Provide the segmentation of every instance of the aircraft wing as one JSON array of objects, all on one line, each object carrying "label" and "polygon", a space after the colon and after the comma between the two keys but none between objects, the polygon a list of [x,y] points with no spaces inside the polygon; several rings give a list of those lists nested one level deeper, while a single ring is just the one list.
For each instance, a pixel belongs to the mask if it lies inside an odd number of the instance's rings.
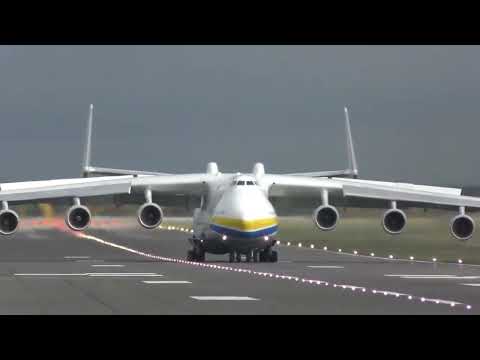
[{"label": "aircraft wing", "polygon": [[461,189],[402,183],[351,179],[338,179],[301,177],[290,175],[265,175],[260,182],[268,191],[269,196],[276,197],[317,197],[321,199],[323,189],[334,195],[346,197],[353,197],[373,199],[389,201],[401,201],[439,205],[456,206],[480,207],[480,198],[461,195]]},{"label": "aircraft wing", "polygon": [[184,195],[203,195],[207,190],[206,185],[209,175],[205,174],[189,174],[185,175],[146,176],[144,177],[124,176],[96,177],[88,178],[56,179],[52,180],[40,181],[17,182],[0,184],[0,201],[17,201],[21,202],[48,199],[75,197],[89,197],[106,195],[129,194],[132,192],[142,192],[146,189],[150,189],[153,194]]},{"label": "aircraft wing", "polygon": [[117,176],[115,177],[100,177],[88,179],[81,178],[73,179],[59,179],[43,181],[37,181],[8,183],[0,184],[0,201],[28,201],[69,197],[85,197],[106,195],[130,193],[133,176]]},{"label": "aircraft wing", "polygon": [[177,175],[169,175],[153,176],[137,177],[133,179],[132,185],[135,192],[141,191],[147,188],[151,190],[153,194],[186,195],[195,195],[199,196],[203,195],[208,191],[207,182],[212,179],[212,175],[208,174],[181,174]]}]

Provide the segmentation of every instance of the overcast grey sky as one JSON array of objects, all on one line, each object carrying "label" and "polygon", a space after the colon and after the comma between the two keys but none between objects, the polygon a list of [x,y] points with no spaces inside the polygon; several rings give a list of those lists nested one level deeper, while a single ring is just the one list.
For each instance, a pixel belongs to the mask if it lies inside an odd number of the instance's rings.
[{"label": "overcast grey sky", "polygon": [[100,166],[178,172],[203,172],[208,161],[217,161],[221,171],[250,171],[255,161],[263,161],[268,172],[334,170],[346,167],[343,106],[349,106],[361,177],[438,184],[480,184],[479,138],[480,134],[480,47],[476,46],[0,46],[0,114],[2,125],[0,134],[1,178],[13,181],[79,176],[88,104],[95,103],[92,163]]}]

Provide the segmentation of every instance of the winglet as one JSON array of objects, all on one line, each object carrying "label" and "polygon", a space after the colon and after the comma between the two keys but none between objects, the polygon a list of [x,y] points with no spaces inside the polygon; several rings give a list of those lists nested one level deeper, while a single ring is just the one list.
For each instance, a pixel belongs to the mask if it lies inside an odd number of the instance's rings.
[{"label": "winglet", "polygon": [[92,123],[93,125],[93,104],[91,104],[89,110],[89,114],[87,126],[85,142],[84,149],[83,173],[83,176],[86,177],[88,173],[90,165],[91,149]]},{"label": "winglet", "polygon": [[349,165],[349,169],[352,173],[353,177],[356,178],[358,177],[358,169],[354,147],[351,131],[349,116],[348,108],[346,107],[344,108],[345,114],[345,128],[347,140],[347,149]]}]

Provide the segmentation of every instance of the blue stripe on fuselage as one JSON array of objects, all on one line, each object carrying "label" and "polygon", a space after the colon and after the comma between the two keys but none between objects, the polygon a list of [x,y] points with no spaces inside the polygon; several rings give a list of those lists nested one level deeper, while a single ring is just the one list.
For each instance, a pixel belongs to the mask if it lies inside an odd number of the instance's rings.
[{"label": "blue stripe on fuselage", "polygon": [[278,225],[263,229],[255,231],[243,231],[235,230],[227,228],[213,224],[211,224],[210,227],[213,231],[222,235],[232,236],[234,237],[253,238],[265,236],[268,236],[277,232],[278,230]]}]

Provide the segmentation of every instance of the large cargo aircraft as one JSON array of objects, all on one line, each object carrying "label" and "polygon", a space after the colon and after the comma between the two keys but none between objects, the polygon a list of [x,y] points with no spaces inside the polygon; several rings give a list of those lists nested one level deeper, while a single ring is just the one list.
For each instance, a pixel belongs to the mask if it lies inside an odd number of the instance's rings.
[{"label": "large cargo aircraft", "polygon": [[422,207],[430,205],[450,206],[458,209],[458,214],[451,219],[450,230],[452,236],[460,240],[468,240],[474,232],[475,224],[472,218],[465,214],[465,207],[480,208],[480,198],[461,195],[462,189],[358,179],[358,169],[351,132],[348,111],[345,107],[345,126],[348,156],[348,168],[344,170],[281,174],[266,173],[263,163],[256,163],[250,174],[230,173],[221,173],[216,163],[208,162],[205,173],[174,174],[145,171],[125,170],[93,166],[90,163],[93,108],[91,104],[88,118],[82,178],[9,183],[0,184],[0,234],[7,235],[14,233],[19,226],[19,215],[8,206],[12,203],[42,201],[64,198],[71,199],[72,203],[65,216],[66,225],[74,231],[84,231],[91,221],[91,211],[80,202],[82,198],[111,195],[127,196],[132,198],[141,196],[143,204],[138,209],[137,218],[140,225],[147,229],[157,228],[163,222],[162,199],[173,196],[200,198],[200,205],[193,212],[193,233],[189,240],[192,246],[186,255],[189,261],[204,262],[206,253],[228,254],[230,262],[239,261],[276,262],[279,254],[273,249],[276,244],[275,236],[279,230],[277,216],[270,199],[274,197],[306,197],[318,199],[319,206],[313,212],[313,221],[318,228],[324,231],[330,231],[336,228],[339,220],[339,212],[329,201],[329,197],[350,197],[381,200],[387,209],[382,217],[382,224],[385,231],[393,235],[401,233],[406,226],[407,218],[404,212],[397,206],[399,202],[415,203]]}]

